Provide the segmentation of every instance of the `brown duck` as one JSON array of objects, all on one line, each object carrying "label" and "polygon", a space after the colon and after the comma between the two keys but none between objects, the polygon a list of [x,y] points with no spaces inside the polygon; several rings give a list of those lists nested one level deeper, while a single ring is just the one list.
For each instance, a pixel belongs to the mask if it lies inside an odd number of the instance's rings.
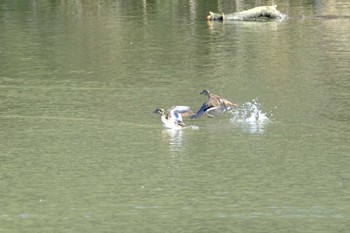
[{"label": "brown duck", "polygon": [[204,114],[205,114],[209,117],[214,117],[218,116],[224,112],[231,109],[231,108],[236,107],[239,105],[237,104],[232,102],[215,94],[212,93],[208,90],[204,90],[199,94],[207,95],[209,99],[205,102],[203,104],[198,111],[193,115],[189,117],[192,119],[196,119],[200,117]]}]

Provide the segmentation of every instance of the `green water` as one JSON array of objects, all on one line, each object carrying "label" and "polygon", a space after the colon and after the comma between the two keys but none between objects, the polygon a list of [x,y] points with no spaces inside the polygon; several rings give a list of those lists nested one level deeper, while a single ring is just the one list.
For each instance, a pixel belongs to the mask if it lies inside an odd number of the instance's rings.
[{"label": "green water", "polygon": [[[347,1],[306,3],[286,2],[277,3],[279,10],[289,15],[288,20],[277,22],[219,22],[209,23],[204,20],[208,10],[230,12],[254,7],[255,1],[207,1],[19,1],[0,1],[0,232],[281,232],[347,232],[350,228],[349,120],[350,56],[350,5]],[[198,93],[205,88],[243,105],[255,99],[271,122],[257,125],[233,121],[229,113],[214,119],[202,118],[195,120],[184,118],[187,128],[179,131],[164,130],[157,115],[151,112],[158,107],[167,108],[173,105],[190,105],[195,111],[206,99]],[[272,3],[262,0],[261,5]]]}]

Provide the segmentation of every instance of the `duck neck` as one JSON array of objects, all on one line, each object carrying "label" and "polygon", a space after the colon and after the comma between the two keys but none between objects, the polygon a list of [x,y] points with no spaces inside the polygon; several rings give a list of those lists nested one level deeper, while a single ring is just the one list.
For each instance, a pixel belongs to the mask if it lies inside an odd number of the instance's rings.
[{"label": "duck neck", "polygon": [[161,117],[161,121],[164,123],[166,123],[168,119],[168,117],[164,114],[162,114]]}]

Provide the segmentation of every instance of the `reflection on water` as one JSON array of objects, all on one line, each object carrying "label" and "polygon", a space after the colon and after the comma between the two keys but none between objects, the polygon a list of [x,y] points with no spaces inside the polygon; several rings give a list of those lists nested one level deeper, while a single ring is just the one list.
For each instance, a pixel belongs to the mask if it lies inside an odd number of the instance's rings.
[{"label": "reflection on water", "polygon": [[267,126],[271,121],[268,117],[266,113],[262,111],[261,107],[261,103],[260,103],[255,99],[254,98],[251,102],[247,102],[243,104],[237,109],[236,110],[231,112],[233,116],[230,120],[231,123],[236,125],[241,128],[244,132],[251,133],[263,133],[265,130]]},{"label": "reflection on water", "polygon": [[198,130],[199,128],[198,126],[194,125],[190,125],[178,130],[174,129],[163,129],[162,132],[162,140],[169,145],[169,151],[172,152],[178,152],[186,150],[183,144],[183,135],[185,130]]},{"label": "reflection on water", "polygon": [[165,143],[168,143],[170,152],[175,152],[182,151],[184,150],[183,141],[183,130],[185,129],[179,130],[163,129],[162,132],[162,138]]}]

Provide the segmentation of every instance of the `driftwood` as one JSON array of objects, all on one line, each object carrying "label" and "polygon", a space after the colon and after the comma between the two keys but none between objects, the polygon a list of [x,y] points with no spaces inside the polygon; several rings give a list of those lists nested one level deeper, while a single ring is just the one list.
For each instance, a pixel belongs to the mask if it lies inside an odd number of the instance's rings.
[{"label": "driftwood", "polygon": [[206,19],[212,21],[217,20],[221,21],[228,20],[249,21],[254,21],[270,19],[282,19],[286,17],[286,16],[276,9],[278,5],[273,5],[275,6],[261,6],[250,9],[245,11],[237,12],[225,15],[224,13],[220,14],[219,13],[209,12],[209,14]]}]

